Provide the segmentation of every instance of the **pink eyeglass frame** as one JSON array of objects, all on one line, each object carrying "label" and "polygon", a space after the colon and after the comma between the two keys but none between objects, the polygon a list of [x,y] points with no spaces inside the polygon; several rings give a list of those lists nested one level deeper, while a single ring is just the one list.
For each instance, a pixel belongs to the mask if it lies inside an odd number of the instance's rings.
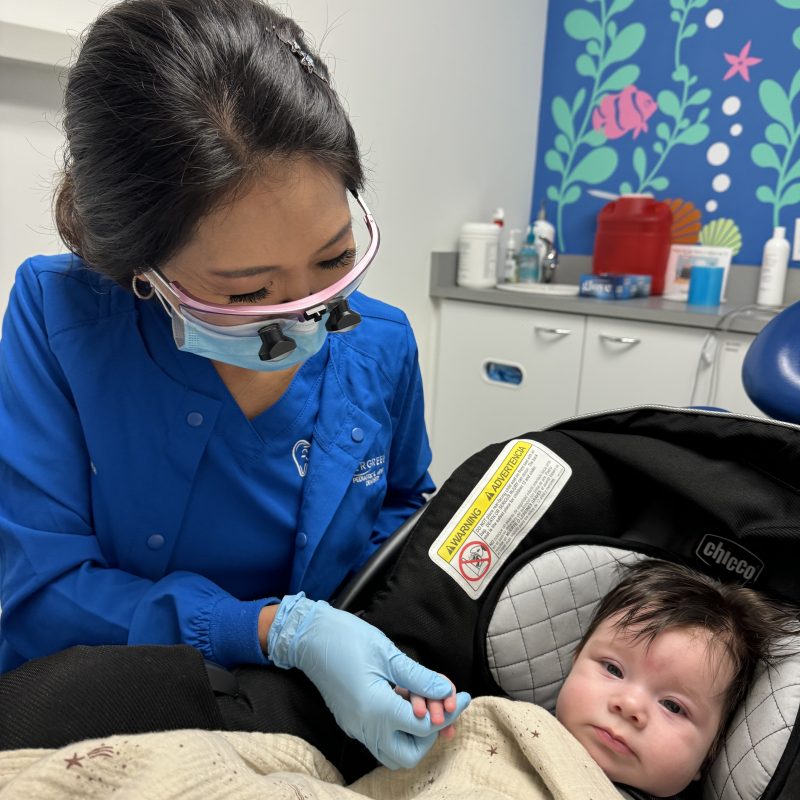
[{"label": "pink eyeglass frame", "polygon": [[199,299],[187,292],[179,283],[170,281],[162,275],[158,269],[152,269],[142,274],[149,279],[156,278],[157,285],[163,285],[178,301],[180,305],[192,311],[206,314],[249,317],[294,318],[304,320],[319,319],[320,313],[324,313],[329,303],[340,296],[346,297],[350,294],[344,291],[353,285],[352,293],[360,283],[364,273],[374,259],[380,246],[380,232],[373,216],[357,192],[349,190],[364,214],[364,220],[370,235],[370,244],[361,259],[341,278],[325,289],[296,301],[286,303],[267,305],[242,305],[210,303]]}]

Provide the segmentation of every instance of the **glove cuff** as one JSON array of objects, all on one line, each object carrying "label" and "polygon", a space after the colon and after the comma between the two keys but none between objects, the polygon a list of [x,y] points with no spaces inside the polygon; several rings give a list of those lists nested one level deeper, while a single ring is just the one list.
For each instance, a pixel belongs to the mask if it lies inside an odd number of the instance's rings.
[{"label": "glove cuff", "polygon": [[293,668],[297,666],[295,659],[295,638],[306,617],[315,610],[316,602],[306,598],[304,592],[293,595],[287,595],[281,600],[278,610],[270,628],[267,641],[268,649],[268,658],[275,666],[285,669]]}]

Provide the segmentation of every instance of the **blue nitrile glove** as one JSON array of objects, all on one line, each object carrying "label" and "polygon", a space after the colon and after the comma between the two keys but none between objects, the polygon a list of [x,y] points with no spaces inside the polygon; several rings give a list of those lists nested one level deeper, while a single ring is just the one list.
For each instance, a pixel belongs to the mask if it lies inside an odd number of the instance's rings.
[{"label": "blue nitrile glove", "polygon": [[284,597],[269,632],[268,641],[269,657],[277,667],[301,669],[318,689],[342,730],[365,745],[380,762],[391,769],[414,767],[434,744],[438,730],[454,722],[471,700],[467,693],[458,693],[456,710],[445,715],[445,723],[433,726],[428,713],[422,720],[414,716],[411,703],[397,694],[391,684],[397,685],[428,699],[444,699],[452,693],[452,686],[446,678],[422,666],[404,654],[378,629],[350,613],[335,609],[323,601],[311,601],[301,593]]}]

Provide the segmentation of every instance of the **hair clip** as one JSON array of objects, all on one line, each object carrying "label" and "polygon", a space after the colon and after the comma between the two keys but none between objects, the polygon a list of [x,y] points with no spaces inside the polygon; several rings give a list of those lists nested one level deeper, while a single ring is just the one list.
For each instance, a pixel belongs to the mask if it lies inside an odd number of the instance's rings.
[{"label": "hair clip", "polygon": [[292,53],[298,60],[301,66],[309,73],[314,75],[327,83],[329,83],[326,77],[316,70],[313,58],[301,48],[295,39],[288,40],[283,38],[278,32],[276,26],[272,25],[272,30],[276,37],[285,45],[289,48]]}]

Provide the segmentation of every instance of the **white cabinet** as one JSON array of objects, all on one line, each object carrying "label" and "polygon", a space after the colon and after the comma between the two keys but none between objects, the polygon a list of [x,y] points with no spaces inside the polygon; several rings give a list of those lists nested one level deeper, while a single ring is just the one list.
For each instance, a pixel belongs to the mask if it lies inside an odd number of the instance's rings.
[{"label": "white cabinet", "polygon": [[583,414],[640,404],[689,405],[696,371],[706,333],[701,329],[600,317],[589,317],[587,322],[578,405],[578,413]]},{"label": "white cabinet", "polygon": [[585,320],[583,316],[444,300],[441,305],[440,335],[433,403],[433,417],[430,428],[433,453],[432,475],[440,484],[463,460],[489,443],[501,441],[523,432],[538,429],[575,414]]},{"label": "white cabinet", "polygon": [[704,328],[482,304],[446,299],[441,302],[439,340],[430,429],[433,453],[432,476],[439,485],[462,461],[486,445],[549,426],[570,416],[644,404],[719,407],[735,413],[764,416],[748,399],[741,383],[741,365],[753,335],[725,332],[710,333]]},{"label": "white cabinet", "polygon": [[706,349],[709,362],[700,381],[692,405],[707,405],[719,407],[739,414],[766,417],[766,415],[751,402],[744,389],[741,375],[744,358],[748,348],[755,337],[753,335],[731,332],[716,332]]}]

